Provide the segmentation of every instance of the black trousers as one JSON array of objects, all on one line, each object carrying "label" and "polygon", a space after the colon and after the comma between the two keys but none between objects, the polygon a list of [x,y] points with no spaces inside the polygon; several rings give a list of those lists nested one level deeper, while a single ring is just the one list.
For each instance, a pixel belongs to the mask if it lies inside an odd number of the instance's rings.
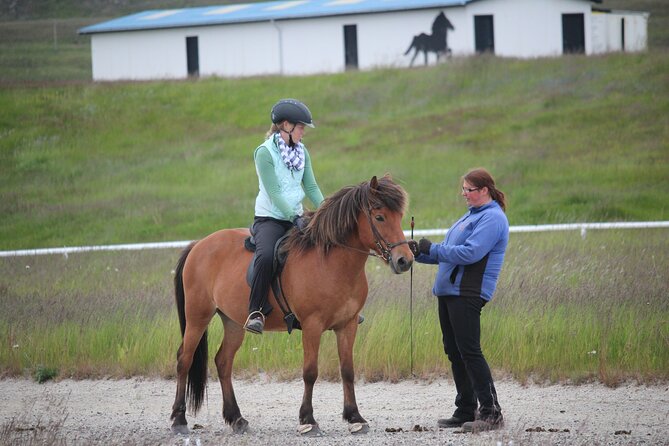
[{"label": "black trousers", "polygon": [[266,315],[271,311],[271,307],[267,304],[267,300],[272,278],[273,260],[274,247],[279,239],[292,227],[292,223],[288,221],[279,220],[269,217],[255,217],[254,220],[252,231],[256,246],[253,277],[251,287],[249,307],[249,313],[256,311],[260,311]]},{"label": "black trousers", "polygon": [[454,416],[469,418],[476,415],[477,407],[480,418],[494,417],[502,411],[498,402],[495,388],[489,367],[483,355],[480,344],[480,317],[481,311],[486,301],[480,298],[453,296],[438,296],[438,303],[439,316],[443,339],[444,350],[450,360],[457,393],[455,401],[456,409]]}]

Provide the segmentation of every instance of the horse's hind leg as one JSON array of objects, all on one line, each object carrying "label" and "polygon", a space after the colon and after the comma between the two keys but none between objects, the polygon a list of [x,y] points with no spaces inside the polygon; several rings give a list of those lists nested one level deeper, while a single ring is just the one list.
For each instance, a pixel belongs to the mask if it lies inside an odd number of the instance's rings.
[{"label": "horse's hind leg", "polygon": [[357,405],[354,388],[354,374],[353,351],[353,345],[355,340],[357,328],[357,318],[355,318],[343,328],[336,331],[337,344],[340,363],[340,370],[344,393],[344,402],[343,417],[349,424],[349,431],[354,434],[367,433],[369,429],[367,422],[360,414]]},{"label": "horse's hind leg", "polygon": [[[196,414],[199,408],[206,384],[206,338],[204,338],[209,320],[202,320],[203,325],[196,325],[191,321],[189,321],[185,331],[183,341],[177,352],[177,388],[175,400],[172,409],[171,419],[173,420],[172,429],[173,433],[188,433],[187,421],[185,416],[186,408],[186,396],[187,382],[189,378],[189,372],[193,366],[198,370],[195,374],[200,376],[197,382],[191,381],[191,403],[196,402],[191,408]],[[204,356],[200,353],[197,359],[194,363],[194,356],[198,347],[205,349]],[[203,347],[199,347],[202,342]]]},{"label": "horse's hind leg", "polygon": [[235,355],[241,345],[244,338],[244,331],[242,327],[230,319],[222,313],[219,313],[224,325],[224,337],[221,345],[215,357],[215,361],[222,390],[223,398],[223,417],[226,423],[232,427],[234,433],[243,433],[247,431],[248,425],[248,421],[242,417],[241,413],[236,400],[232,383],[232,368]]},{"label": "horse's hind leg", "polygon": [[183,341],[177,352],[177,387],[175,400],[173,404],[171,418],[173,421],[171,429],[175,433],[188,434],[187,420],[185,416],[186,410],[186,403],[185,396],[186,392],[187,368],[185,372],[182,365],[183,349]]}]

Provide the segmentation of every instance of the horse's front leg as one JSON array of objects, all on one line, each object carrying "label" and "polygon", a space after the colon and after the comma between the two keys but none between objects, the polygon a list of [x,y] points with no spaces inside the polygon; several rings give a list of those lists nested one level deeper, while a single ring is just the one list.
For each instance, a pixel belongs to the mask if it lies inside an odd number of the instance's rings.
[{"label": "horse's front leg", "polygon": [[241,414],[235,395],[232,382],[232,373],[233,363],[235,355],[243,341],[245,332],[243,328],[223,314],[219,313],[224,325],[224,338],[215,359],[223,396],[223,417],[226,423],[232,427],[234,433],[245,433],[248,429],[248,422]]},{"label": "horse's front leg", "polygon": [[349,424],[349,431],[354,434],[367,433],[369,429],[367,422],[360,414],[358,408],[355,395],[354,384],[355,375],[354,374],[353,350],[358,324],[357,314],[348,324],[341,329],[335,331],[337,340],[338,351],[340,363],[340,371],[342,380],[344,395],[344,400],[343,417]]},{"label": "horse's front leg", "polygon": [[416,49],[410,63],[410,67],[412,67],[419,53],[419,49],[417,47]]},{"label": "horse's front leg", "polygon": [[297,430],[301,435],[308,436],[317,436],[322,434],[313,415],[313,408],[312,401],[314,385],[318,376],[318,357],[322,330],[316,330],[303,326],[303,335],[302,335],[304,359],[303,360],[303,371],[304,391],[303,398],[299,413],[299,419],[300,425]]}]

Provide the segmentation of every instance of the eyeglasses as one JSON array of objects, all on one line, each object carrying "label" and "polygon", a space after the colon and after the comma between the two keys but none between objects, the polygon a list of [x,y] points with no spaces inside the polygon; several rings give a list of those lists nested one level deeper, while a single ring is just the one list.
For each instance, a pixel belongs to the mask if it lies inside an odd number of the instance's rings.
[{"label": "eyeglasses", "polygon": [[470,193],[476,191],[481,189],[479,188],[474,188],[462,187],[462,192],[465,193]]}]

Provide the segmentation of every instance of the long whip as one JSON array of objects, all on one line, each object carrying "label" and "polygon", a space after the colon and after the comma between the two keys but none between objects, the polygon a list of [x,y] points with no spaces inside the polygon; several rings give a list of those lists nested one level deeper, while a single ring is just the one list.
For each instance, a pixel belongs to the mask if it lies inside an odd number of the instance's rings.
[{"label": "long whip", "polygon": [[[413,262],[410,269],[410,368],[411,376],[415,377],[413,370],[413,351],[414,347],[413,334]],[[412,215],[411,220],[411,238],[413,241],[414,235],[414,218]]]}]

